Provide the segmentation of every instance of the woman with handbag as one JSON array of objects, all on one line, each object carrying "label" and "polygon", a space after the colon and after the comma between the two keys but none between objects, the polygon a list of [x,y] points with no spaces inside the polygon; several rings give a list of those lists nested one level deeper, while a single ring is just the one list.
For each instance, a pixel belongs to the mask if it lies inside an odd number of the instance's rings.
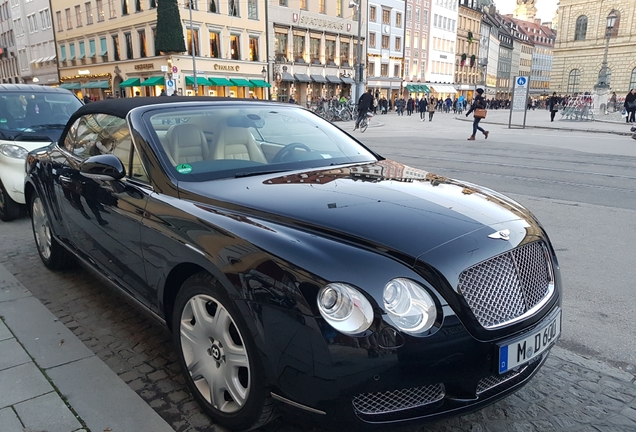
[{"label": "woman with handbag", "polygon": [[559,99],[557,96],[556,92],[553,92],[553,94],[551,98],[550,96],[549,103],[549,108],[550,112],[551,122],[553,122],[556,114],[559,110],[559,106],[560,104]]},{"label": "woman with handbag", "polygon": [[488,138],[489,132],[480,127],[479,123],[481,119],[486,117],[486,103],[482,95],[484,90],[480,88],[476,89],[477,95],[474,99],[470,109],[466,114],[466,117],[474,111],[473,131],[472,135],[467,140],[474,140],[478,129],[480,131],[484,134],[486,140]]},{"label": "woman with handbag", "polygon": [[636,122],[636,90],[632,88],[626,96],[624,104],[624,108],[625,108],[627,113],[626,122],[628,123],[632,122]]}]

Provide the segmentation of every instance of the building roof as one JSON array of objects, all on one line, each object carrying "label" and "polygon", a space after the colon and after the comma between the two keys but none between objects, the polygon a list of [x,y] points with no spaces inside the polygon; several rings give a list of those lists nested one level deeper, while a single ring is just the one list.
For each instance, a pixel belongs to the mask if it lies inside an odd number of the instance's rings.
[{"label": "building roof", "polygon": [[525,21],[515,18],[511,15],[503,15],[502,17],[508,26],[509,28],[522,32],[527,36],[530,42],[537,45],[549,47],[553,47],[556,39],[556,31],[545,25],[543,25],[539,19],[532,21]]}]

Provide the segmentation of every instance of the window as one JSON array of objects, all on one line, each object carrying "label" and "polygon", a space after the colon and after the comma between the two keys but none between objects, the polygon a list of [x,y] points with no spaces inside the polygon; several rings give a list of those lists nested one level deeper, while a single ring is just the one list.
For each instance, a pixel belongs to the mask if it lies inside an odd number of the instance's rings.
[{"label": "window", "polygon": [[293,45],[294,61],[300,63],[304,63],[305,40],[305,35],[294,35],[293,40]]},{"label": "window", "polygon": [[130,0],[121,0],[122,10],[122,15],[127,15],[129,14],[129,10],[128,1]]},{"label": "window", "polygon": [[388,35],[382,35],[382,48],[385,49],[389,49],[390,47],[390,39]]},{"label": "window", "polygon": [[131,33],[124,33],[126,48],[126,59],[133,59],[133,48],[132,37]]},{"label": "window", "polygon": [[427,35],[423,34],[421,40],[421,45],[420,47],[422,50],[426,50],[427,46],[426,45],[426,36]]},{"label": "window", "polygon": [[617,37],[618,35],[619,28],[620,24],[620,12],[616,10],[612,10],[612,11],[616,16],[616,18],[614,26],[611,31],[610,36],[611,37]]},{"label": "window", "polygon": [[400,77],[400,65],[398,64],[394,64],[394,70],[393,77]]},{"label": "window", "polygon": [[341,17],[343,16],[342,11],[342,4],[343,0],[336,0],[336,16]]},{"label": "window", "polygon": [[189,28],[186,30],[187,34],[187,50],[189,55],[192,56],[193,52],[192,51],[194,43],[194,56],[200,56],[199,35],[199,29],[193,29]]},{"label": "window", "polygon": [[66,61],[66,46],[64,45],[60,45],[60,61]]},{"label": "window", "polygon": [[228,15],[238,17],[239,15],[239,4],[238,0],[228,0]]},{"label": "window", "polygon": [[92,7],[91,2],[86,2],[85,5],[86,21],[87,25],[91,25],[93,24]]},{"label": "window", "polygon": [[388,69],[389,65],[387,64],[381,64],[381,76],[384,77],[388,77]]},{"label": "window", "polygon": [[375,22],[377,20],[376,13],[376,7],[374,6],[370,6],[369,13],[369,21]]},{"label": "window", "polygon": [[287,0],[279,0],[279,6],[287,6]]},{"label": "window", "polygon": [[413,60],[412,71],[411,75],[416,76],[417,76],[418,66],[418,60]]},{"label": "window", "polygon": [[84,59],[84,58],[86,54],[85,47],[85,43],[84,41],[80,41],[78,44],[79,48],[79,53],[77,59]]},{"label": "window", "polygon": [[138,30],[138,37],[139,45],[140,57],[143,58],[147,57],[147,52],[146,37],[145,30]]},{"label": "window", "polygon": [[284,61],[284,62],[288,61],[287,51],[288,47],[288,37],[287,33],[280,33],[276,32],[275,35],[275,57],[276,61]]},{"label": "window", "polygon": [[377,47],[376,46],[376,33],[370,33],[369,36],[369,46],[373,48]]},{"label": "window", "polygon": [[109,6],[109,16],[110,18],[114,18],[116,17],[115,0],[108,0]]},{"label": "window", "polygon": [[307,10],[307,0],[300,0],[300,9],[305,10]]},{"label": "window", "polygon": [[77,27],[82,27],[82,23],[81,6],[77,5],[76,5],[74,9],[76,17],[76,21]]},{"label": "window", "polygon": [[401,37],[396,37],[395,40],[395,51],[401,51]]},{"label": "window", "polygon": [[198,10],[198,0],[184,0],[184,7],[187,9]]},{"label": "window", "polygon": [[102,56],[106,56],[108,52],[108,46],[106,37],[101,37],[100,40],[100,51],[99,55]]},{"label": "window", "polygon": [[424,10],[423,13],[423,24],[428,25],[428,18],[429,20],[428,10]]},{"label": "window", "polygon": [[65,10],[66,22],[67,30],[71,29],[73,28],[72,23],[71,12],[70,8],[66,8]]},{"label": "window", "polygon": [[404,67],[403,71],[405,75],[404,74],[405,78],[408,74],[408,72],[410,69],[409,59],[405,59],[404,62]]},{"label": "window", "polygon": [[69,56],[68,60],[75,60],[76,54],[75,44],[74,43],[70,43],[69,46]]},{"label": "window", "polygon": [[367,74],[369,76],[375,76],[375,63],[371,62],[368,63]]},{"label": "window", "polygon": [[157,8],[157,0],[150,0],[150,6],[151,10],[153,8]]},{"label": "window", "polygon": [[631,76],[629,89],[636,89],[636,69],[635,67],[632,71]]},{"label": "window", "polygon": [[250,37],[249,40],[249,60],[252,61],[259,61],[259,39],[256,37]]},{"label": "window", "polygon": [[252,19],[257,20],[258,18],[258,13],[257,0],[248,0],[248,19]]},{"label": "window", "polygon": [[402,13],[398,13],[400,12],[396,13],[395,26],[398,27],[402,27]]},{"label": "window", "polygon": [[349,62],[349,57],[350,43],[348,42],[341,42],[340,45],[340,66],[348,67],[350,65]]},{"label": "window", "polygon": [[405,33],[405,48],[410,48],[411,35],[411,31],[407,29]]},{"label": "window", "polygon": [[103,0],[96,0],[96,12],[98,16],[97,17],[97,21],[100,22],[104,21],[105,16],[104,18]]},{"label": "window", "polygon": [[47,8],[40,11],[39,11],[41,23],[41,27],[42,29],[46,29],[51,28],[51,19],[50,10]]},{"label": "window", "polygon": [[580,40],[585,40],[586,38],[587,26],[588,20],[586,16],[582,15],[577,18],[576,23],[574,41]]},{"label": "window", "polygon": [[220,10],[217,2],[220,0],[210,0],[209,3],[209,9],[208,7],[209,12],[214,13],[220,13]]},{"label": "window", "polygon": [[418,6],[415,10],[415,22],[419,24],[420,22],[420,9]]},{"label": "window", "polygon": [[406,12],[406,19],[407,21],[411,21],[412,19],[412,7],[411,5],[407,5]]},{"label": "window", "polygon": [[390,24],[390,15],[391,11],[386,9],[383,9],[382,12],[382,23],[385,24]]},{"label": "window", "polygon": [[235,60],[239,60],[241,59],[240,54],[240,36],[238,35],[231,35],[230,38],[230,55],[231,59]]},{"label": "window", "polygon": [[63,24],[61,11],[56,11],[57,30],[59,32],[63,31]]},{"label": "window", "polygon": [[143,11],[142,2],[142,0],[135,0],[135,11],[137,12],[139,12]]},{"label": "window", "polygon": [[334,40],[327,39],[325,42],[326,46],[325,47],[325,63],[328,65],[335,66],[336,44],[335,38]]},{"label": "window", "polygon": [[321,64],[320,58],[321,50],[321,39],[319,38],[313,37],[311,38],[310,39],[310,60],[311,64]]},{"label": "window", "polygon": [[37,25],[37,21],[35,15],[36,14],[32,14],[27,16],[27,19],[29,31],[30,34],[37,32],[38,28]]},{"label": "window", "polygon": [[91,58],[95,57],[96,53],[96,46],[95,39],[90,39],[89,42],[89,53],[87,57],[90,58]]},{"label": "window", "polygon": [[112,41],[114,50],[113,51],[113,57],[115,61],[119,61],[121,59],[120,54],[119,40],[118,35],[112,35]]},{"label": "window", "polygon": [[220,43],[220,34],[212,31],[209,33],[210,37],[210,57],[215,58],[221,58]]},{"label": "window", "polygon": [[569,73],[568,82],[568,87],[567,92],[570,94],[574,94],[579,92],[579,89],[581,73],[579,69],[574,69]]},{"label": "window", "polygon": [[326,14],[325,4],[325,0],[318,0],[319,8],[319,12],[324,14],[325,12]]},{"label": "window", "polygon": [[415,32],[414,34],[413,43],[413,47],[414,49],[418,49],[419,37],[419,32]]}]

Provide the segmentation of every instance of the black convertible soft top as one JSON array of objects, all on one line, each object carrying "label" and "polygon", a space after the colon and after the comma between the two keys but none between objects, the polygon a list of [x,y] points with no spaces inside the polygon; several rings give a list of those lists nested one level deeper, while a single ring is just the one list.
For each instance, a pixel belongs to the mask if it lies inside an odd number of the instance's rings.
[{"label": "black convertible soft top", "polygon": [[189,96],[160,96],[156,97],[142,97],[109,99],[88,103],[80,108],[74,113],[73,118],[74,119],[83,115],[95,113],[102,113],[114,115],[123,118],[133,109],[142,106],[156,105],[157,104],[193,102],[207,102],[238,101],[247,103],[254,102],[264,102],[263,100],[255,99],[241,99],[225,97]]}]

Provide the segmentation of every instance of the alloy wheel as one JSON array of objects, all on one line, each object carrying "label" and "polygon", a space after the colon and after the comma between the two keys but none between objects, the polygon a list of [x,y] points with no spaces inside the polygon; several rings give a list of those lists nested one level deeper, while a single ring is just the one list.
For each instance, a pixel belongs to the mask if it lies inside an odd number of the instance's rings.
[{"label": "alloy wheel", "polygon": [[184,360],[193,382],[200,393],[214,408],[226,414],[236,412],[244,406],[248,397],[251,383],[249,357],[241,335],[229,312],[219,301],[208,295],[199,294],[192,297],[186,304],[181,315],[180,328],[181,347]]},{"label": "alloy wheel", "polygon": [[51,231],[49,221],[44,209],[41,199],[39,197],[35,197],[33,201],[32,210],[32,221],[36,244],[43,258],[47,260],[51,257],[52,244]]}]

